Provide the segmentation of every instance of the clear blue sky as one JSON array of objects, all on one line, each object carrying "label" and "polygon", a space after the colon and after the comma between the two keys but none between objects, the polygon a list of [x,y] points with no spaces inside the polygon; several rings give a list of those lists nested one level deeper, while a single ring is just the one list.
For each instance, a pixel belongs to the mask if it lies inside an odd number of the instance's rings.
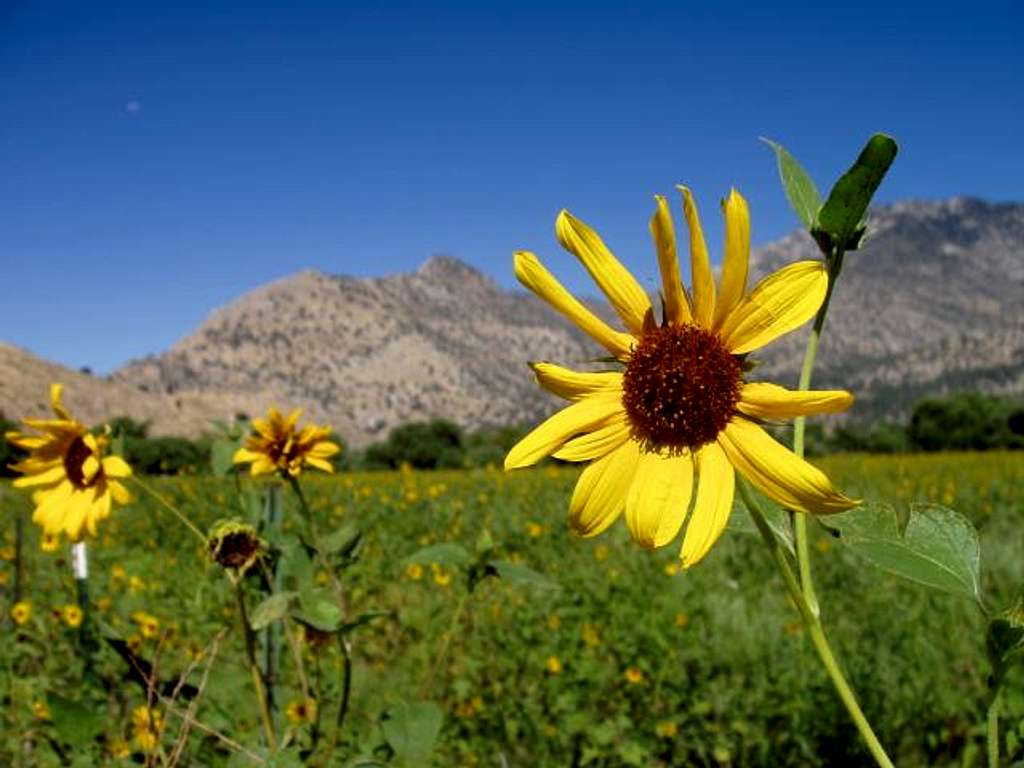
[{"label": "clear blue sky", "polygon": [[1023,14],[1020,2],[922,3],[712,3],[436,4],[430,8],[394,3],[89,3],[5,0],[0,5],[0,254],[4,304],[0,338],[69,365],[106,372],[134,356],[160,351],[198,326],[208,312],[260,284],[305,268],[361,276],[413,270],[434,252],[457,255],[511,288],[511,252],[519,247],[538,251],[572,289],[595,293],[584,274],[553,240],[553,218],[563,206],[593,224],[641,279],[653,286],[657,274],[647,231],[653,195],[684,181],[695,190],[715,249],[721,241],[717,202],[734,184],[751,200],[756,244],[779,237],[797,225],[779,189],[772,156],[756,137],[777,138],[803,160],[822,187],[846,166],[869,134],[882,129],[900,140],[901,152],[880,200],[976,195],[995,200],[1024,200]]}]

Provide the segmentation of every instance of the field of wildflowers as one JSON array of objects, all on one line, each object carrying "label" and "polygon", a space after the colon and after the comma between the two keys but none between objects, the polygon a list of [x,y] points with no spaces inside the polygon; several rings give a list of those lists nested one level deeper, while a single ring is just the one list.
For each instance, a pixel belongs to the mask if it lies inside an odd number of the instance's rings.
[{"label": "field of wildflowers", "polygon": [[[66,544],[56,546],[32,525],[25,528],[21,601],[16,602],[13,531],[0,548],[5,630],[1,639],[3,715],[0,761],[6,765],[208,765],[287,764],[305,754],[310,764],[535,765],[854,765],[868,759],[815,659],[798,614],[772,584],[770,560],[735,510],[736,523],[700,568],[681,572],[677,553],[648,554],[631,544],[623,526],[595,540],[579,540],[566,529],[563,506],[579,472],[553,466],[509,476],[498,470],[346,474],[305,479],[305,494],[320,531],[363,532],[345,574],[350,616],[370,616],[345,649],[310,625],[293,622],[295,648],[284,648],[272,716],[285,749],[269,762],[231,586],[207,550],[160,502],[145,494],[107,520],[90,550],[93,646],[83,650],[82,622]],[[821,527],[811,535],[820,591],[831,596],[825,616],[867,713],[900,765],[981,765],[987,666],[982,613],[964,598],[916,589],[864,564]],[[1024,462],[1017,453],[831,457],[823,466],[845,489],[901,502],[925,501],[954,506],[970,517],[980,530],[988,594],[1005,603],[1024,577],[1019,551],[1020,514],[1024,500]],[[183,477],[153,483],[152,489],[204,529],[251,506],[275,480],[239,486],[224,478]],[[423,701],[437,708],[439,732],[431,756],[420,756],[388,722]],[[1004,706],[1005,740],[1012,760],[1024,756],[1024,700],[1010,684]],[[348,655],[351,704],[341,731],[334,730]],[[301,517],[294,496],[281,496],[284,532],[295,532]],[[493,577],[471,571],[480,549],[501,566]],[[30,501],[5,487],[4,506],[29,516]],[[152,664],[150,684],[133,673],[130,657]],[[313,564],[312,581],[327,587],[330,574]],[[297,678],[296,652],[301,658],[305,682]],[[106,637],[124,639],[121,652]]]}]

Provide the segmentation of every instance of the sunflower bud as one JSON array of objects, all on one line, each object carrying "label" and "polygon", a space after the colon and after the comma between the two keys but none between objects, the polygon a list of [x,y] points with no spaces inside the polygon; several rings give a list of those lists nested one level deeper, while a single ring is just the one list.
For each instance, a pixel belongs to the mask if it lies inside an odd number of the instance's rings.
[{"label": "sunflower bud", "polygon": [[258,535],[254,527],[235,519],[216,521],[208,535],[207,543],[211,558],[225,569],[234,571],[241,576],[265,554],[266,544]]}]

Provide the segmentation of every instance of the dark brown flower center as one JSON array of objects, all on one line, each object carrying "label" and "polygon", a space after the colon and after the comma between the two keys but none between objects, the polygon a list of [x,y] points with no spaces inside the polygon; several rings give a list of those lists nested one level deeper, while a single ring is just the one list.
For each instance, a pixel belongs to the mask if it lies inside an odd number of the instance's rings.
[{"label": "dark brown flower center", "polygon": [[633,351],[625,370],[623,384],[623,405],[629,417],[634,437],[652,448],[694,449],[714,440],[733,415],[740,396],[742,366],[739,360],[728,352],[717,334],[693,325],[686,324],[659,327],[645,333]]},{"label": "dark brown flower center", "polygon": [[[86,483],[83,468],[84,463],[93,453],[82,437],[77,436],[64,454],[64,464],[65,472],[69,480],[78,488],[87,487],[93,483]],[[90,477],[90,481],[96,479]]]}]

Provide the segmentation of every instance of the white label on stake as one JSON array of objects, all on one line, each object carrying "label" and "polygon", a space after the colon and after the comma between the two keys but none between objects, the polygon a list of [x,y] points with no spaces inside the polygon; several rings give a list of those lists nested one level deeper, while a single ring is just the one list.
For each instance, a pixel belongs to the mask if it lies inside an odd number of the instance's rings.
[{"label": "white label on stake", "polygon": [[86,544],[83,540],[72,545],[72,567],[75,578],[79,580],[84,580],[88,578],[88,568]]}]

